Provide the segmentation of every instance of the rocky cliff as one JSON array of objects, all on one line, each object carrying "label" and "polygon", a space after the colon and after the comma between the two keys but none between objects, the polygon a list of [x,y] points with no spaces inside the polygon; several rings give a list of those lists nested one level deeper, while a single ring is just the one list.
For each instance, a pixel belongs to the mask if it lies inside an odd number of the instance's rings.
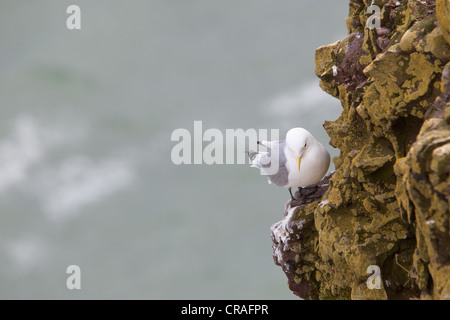
[{"label": "rocky cliff", "polygon": [[450,0],[399,0],[350,0],[349,16],[346,20],[349,34],[344,40],[318,48],[315,55],[316,71],[322,90],[341,100],[342,114],[336,121],[326,122],[324,126],[330,138],[330,145],[340,150],[340,155],[333,159],[336,170],[318,185],[307,189],[298,200],[286,204],[284,220],[272,226],[274,259],[287,275],[289,288],[303,299],[450,299],[450,220],[449,216],[450,164]]}]

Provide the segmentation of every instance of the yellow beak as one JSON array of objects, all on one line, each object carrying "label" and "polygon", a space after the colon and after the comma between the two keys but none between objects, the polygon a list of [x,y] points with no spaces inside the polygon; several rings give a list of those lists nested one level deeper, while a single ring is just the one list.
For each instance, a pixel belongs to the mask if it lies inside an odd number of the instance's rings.
[{"label": "yellow beak", "polygon": [[297,157],[298,170],[300,171],[301,157]]}]

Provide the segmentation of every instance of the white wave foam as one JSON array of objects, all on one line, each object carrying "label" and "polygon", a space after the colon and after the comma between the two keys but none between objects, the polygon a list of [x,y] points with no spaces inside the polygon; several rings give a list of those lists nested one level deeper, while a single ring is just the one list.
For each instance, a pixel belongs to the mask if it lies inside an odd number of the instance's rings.
[{"label": "white wave foam", "polygon": [[29,169],[43,158],[44,154],[44,147],[39,138],[38,128],[35,122],[30,117],[21,117],[16,121],[15,121],[11,135],[7,139],[0,142],[0,193],[4,193],[8,189],[26,179]]},{"label": "white wave foam", "polygon": [[[13,122],[11,131],[4,139],[0,139],[0,195],[4,194],[14,187],[18,187],[29,196],[35,197],[41,202],[43,211],[51,218],[67,217],[79,211],[86,206],[95,202],[100,201],[131,184],[134,178],[134,172],[130,161],[109,157],[95,161],[91,160],[87,155],[74,154],[72,147],[76,147],[80,142],[85,142],[88,131],[84,125],[57,121],[45,124],[41,123],[31,116],[24,115],[19,117]],[[53,156],[55,151],[59,155],[64,154],[63,160]]]},{"label": "white wave foam", "polygon": [[276,97],[265,104],[265,109],[268,116],[278,116],[282,117],[295,114],[295,115],[304,114],[311,111],[312,109],[322,105],[335,104],[337,100],[326,93],[320,88],[318,82],[314,81],[309,83],[304,84],[292,90],[286,92]]},{"label": "white wave foam", "polygon": [[40,240],[34,237],[24,237],[19,239],[9,240],[4,246],[5,252],[9,258],[10,262],[13,272],[17,274],[22,275],[30,272],[43,263],[47,255],[46,245]]},{"label": "white wave foam", "polygon": [[12,128],[10,133],[7,137],[0,141],[0,195],[5,193],[13,187],[22,183],[32,176],[32,169],[44,160],[50,149],[60,146],[64,146],[71,141],[78,141],[86,131],[79,126],[70,128],[65,124],[52,123],[52,126],[45,126],[39,123],[32,117],[28,115],[20,115],[12,124]]},{"label": "white wave foam", "polygon": [[76,157],[67,160],[54,172],[51,173],[50,180],[46,182],[51,184],[49,189],[45,193],[43,201],[43,206],[46,213],[53,219],[58,219],[70,216],[77,212],[86,206],[99,201],[128,186],[133,180],[134,176],[130,167],[126,162],[114,159],[104,160],[98,163],[96,163],[84,157]]}]

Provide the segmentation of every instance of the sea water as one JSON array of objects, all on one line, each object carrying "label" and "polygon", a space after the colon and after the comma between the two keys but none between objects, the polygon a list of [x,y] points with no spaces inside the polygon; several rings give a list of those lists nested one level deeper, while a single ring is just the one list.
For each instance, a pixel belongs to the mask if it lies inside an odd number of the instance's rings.
[{"label": "sea water", "polygon": [[[285,202],[290,198],[287,190],[267,184],[267,179],[248,165],[176,165],[171,162],[172,132],[179,128],[192,128],[194,121],[202,121],[205,128],[230,129],[279,129],[281,137],[293,126],[305,127],[335,155],[339,152],[328,145],[329,139],[321,124],[335,120],[341,112],[339,101],[322,92],[314,72],[314,52],[316,48],[344,38],[346,33],[345,18],[348,12],[347,3],[342,1],[260,0],[235,0],[31,1],[3,0],[0,6],[0,69],[0,298],[46,298],[205,299],[296,299],[286,286],[287,280],[280,267],[273,265],[270,226],[282,218]],[[69,30],[66,25],[68,7],[73,1],[81,8],[81,30]],[[81,287],[70,291],[66,283],[71,265],[79,266]]]}]

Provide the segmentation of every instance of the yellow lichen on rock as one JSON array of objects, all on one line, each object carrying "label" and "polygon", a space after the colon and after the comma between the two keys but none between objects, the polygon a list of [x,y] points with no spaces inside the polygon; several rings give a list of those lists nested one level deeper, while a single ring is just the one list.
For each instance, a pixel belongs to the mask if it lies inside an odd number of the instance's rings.
[{"label": "yellow lichen on rock", "polygon": [[[419,279],[428,279],[430,275],[433,280],[433,297],[437,299],[450,299],[449,292],[450,267],[447,263],[450,259],[450,241],[449,226],[450,222],[449,211],[449,202],[450,180],[449,176],[450,168],[450,124],[441,118],[432,118],[425,121],[415,143],[414,143],[402,165],[410,170],[398,169],[399,179],[403,182],[398,185],[399,204],[402,208],[407,200],[413,206],[408,208],[409,211],[413,210],[415,219],[417,239],[417,249],[414,255],[414,265],[416,270],[420,270],[418,274]],[[427,282],[423,280],[421,290],[427,290]],[[427,268],[420,268],[423,264]]]},{"label": "yellow lichen on rock", "polygon": [[449,44],[450,46],[450,0],[438,0],[436,1],[436,5],[437,21],[438,19],[440,29],[448,45]]},{"label": "yellow lichen on rock", "polygon": [[[297,295],[312,299],[450,299],[450,61],[450,5],[448,0],[406,1],[379,0],[374,2],[380,9],[381,29],[367,28],[367,9],[373,1],[350,0],[349,15],[346,21],[349,34],[345,39],[318,48],[315,55],[316,71],[322,89],[340,100],[342,105],[342,113],[338,119],[324,123],[332,146],[340,149],[340,155],[333,160],[337,171],[329,179],[329,187],[323,197],[302,207],[295,216],[311,225],[310,232],[291,243],[297,257],[288,269],[297,276],[289,278],[289,286]],[[381,271],[381,285],[379,289],[369,289],[366,282],[371,274],[367,272],[369,266],[378,266]],[[305,213],[309,220],[302,218]]]}]

